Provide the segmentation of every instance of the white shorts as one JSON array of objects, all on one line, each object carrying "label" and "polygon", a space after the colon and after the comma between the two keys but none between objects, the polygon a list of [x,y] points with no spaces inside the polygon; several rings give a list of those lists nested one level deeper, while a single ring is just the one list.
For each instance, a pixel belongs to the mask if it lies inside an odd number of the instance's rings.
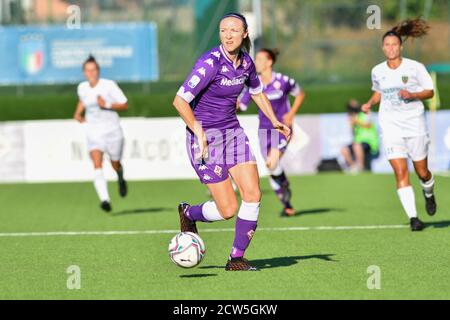
[{"label": "white shorts", "polygon": [[120,129],[106,133],[97,132],[93,130],[88,130],[87,135],[87,143],[88,151],[98,150],[104,153],[108,154],[109,158],[113,161],[117,161],[121,160],[122,156],[124,143],[124,139],[122,129],[118,128]]},{"label": "white shorts", "polygon": [[403,158],[411,158],[413,162],[424,160],[428,156],[428,152],[430,141],[428,134],[423,136],[411,137],[400,137],[396,138],[390,137],[383,137],[383,144],[385,153],[388,160]]}]

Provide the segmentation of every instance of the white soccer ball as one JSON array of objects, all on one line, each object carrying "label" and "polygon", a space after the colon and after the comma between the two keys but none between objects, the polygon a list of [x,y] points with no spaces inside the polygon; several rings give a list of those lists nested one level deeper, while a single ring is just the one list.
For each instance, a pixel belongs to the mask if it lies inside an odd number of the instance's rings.
[{"label": "white soccer ball", "polygon": [[196,234],[189,232],[180,232],[171,239],[168,249],[171,260],[177,265],[184,268],[191,268],[197,266],[201,262],[204,257],[206,250],[205,244],[198,234]]}]

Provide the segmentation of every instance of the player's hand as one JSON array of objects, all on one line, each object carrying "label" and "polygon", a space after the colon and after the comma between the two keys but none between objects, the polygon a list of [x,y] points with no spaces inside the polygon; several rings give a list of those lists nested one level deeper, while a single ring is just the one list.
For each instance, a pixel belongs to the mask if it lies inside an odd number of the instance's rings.
[{"label": "player's hand", "polygon": [[371,109],[371,105],[370,103],[366,103],[361,106],[361,111],[365,113],[365,114],[369,114]]},{"label": "player's hand", "polygon": [[273,122],[273,126],[277,131],[281,133],[285,136],[287,140],[289,140],[291,136],[291,129],[286,125],[278,121],[274,121],[276,122]]},{"label": "player's hand", "polygon": [[403,100],[413,100],[415,99],[414,94],[406,90],[400,90],[398,94]]},{"label": "player's hand", "polygon": [[291,127],[292,127],[292,126],[294,119],[295,115],[294,115],[289,112],[285,114],[284,114],[283,118],[283,122],[286,126]]},{"label": "player's hand", "polygon": [[112,104],[111,103],[107,103],[101,96],[98,96],[97,99],[97,103],[100,108],[104,109],[111,110],[112,106]]},{"label": "player's hand", "polygon": [[81,115],[76,114],[75,116],[74,114],[74,119],[80,123],[84,123],[85,122],[85,118]]},{"label": "player's hand", "polygon": [[207,140],[206,135],[203,131],[197,138],[199,147],[199,152],[194,155],[196,160],[198,161],[207,159],[209,154],[208,148],[208,144]]}]

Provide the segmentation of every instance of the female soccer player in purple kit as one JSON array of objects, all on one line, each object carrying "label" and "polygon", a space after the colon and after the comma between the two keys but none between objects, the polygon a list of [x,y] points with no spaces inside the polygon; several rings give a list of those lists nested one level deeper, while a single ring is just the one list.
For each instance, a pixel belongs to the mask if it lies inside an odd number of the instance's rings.
[{"label": "female soccer player in purple kit", "polygon": [[[274,72],[273,67],[276,61],[278,53],[277,49],[262,49],[257,53],[255,61],[256,69],[263,84],[263,91],[270,101],[272,105],[278,120],[291,128],[295,116],[304,100],[305,95],[296,81],[283,74]],[[269,180],[272,187],[283,206],[282,216],[293,216],[295,212],[290,202],[292,195],[291,191],[289,187],[289,182],[280,164],[280,159],[286,151],[288,143],[287,139],[281,135],[274,132],[271,122],[262,112],[259,112],[259,138],[261,151],[270,174]],[[245,112],[251,100],[251,96],[248,90],[245,90],[238,103],[238,107]],[[289,97],[291,95],[295,97],[294,103],[291,108]]]},{"label": "female soccer player in purple kit", "polygon": [[[191,163],[202,183],[207,185],[213,200],[198,205],[180,204],[178,208],[182,232],[197,232],[196,221],[211,222],[230,219],[238,212],[235,230],[235,237],[230,256],[225,267],[226,271],[254,271],[258,269],[250,264],[243,256],[255,232],[257,225],[261,196],[259,185],[259,177],[254,156],[251,151],[248,140],[236,117],[236,100],[246,84],[254,101],[272,122],[273,127],[286,136],[290,136],[290,128],[278,121],[272,109],[270,102],[262,92],[262,85],[257,75],[254,64],[248,53],[250,42],[247,23],[245,17],[236,13],[229,13],[221,19],[219,32],[221,45],[203,54],[195,65],[187,79],[180,88],[174,100],[173,104],[187,126],[187,149]],[[242,200],[240,208],[229,176],[233,178],[239,190]]]}]

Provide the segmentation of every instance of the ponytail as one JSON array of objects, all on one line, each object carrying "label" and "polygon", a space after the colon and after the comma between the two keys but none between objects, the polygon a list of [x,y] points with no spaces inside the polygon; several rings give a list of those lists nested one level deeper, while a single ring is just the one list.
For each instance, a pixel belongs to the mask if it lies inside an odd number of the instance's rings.
[{"label": "ponytail", "polygon": [[419,38],[427,35],[430,28],[429,24],[424,20],[420,18],[414,19],[408,19],[403,21],[384,34],[383,40],[388,36],[396,36],[400,41],[402,43],[410,37],[415,38]]}]

